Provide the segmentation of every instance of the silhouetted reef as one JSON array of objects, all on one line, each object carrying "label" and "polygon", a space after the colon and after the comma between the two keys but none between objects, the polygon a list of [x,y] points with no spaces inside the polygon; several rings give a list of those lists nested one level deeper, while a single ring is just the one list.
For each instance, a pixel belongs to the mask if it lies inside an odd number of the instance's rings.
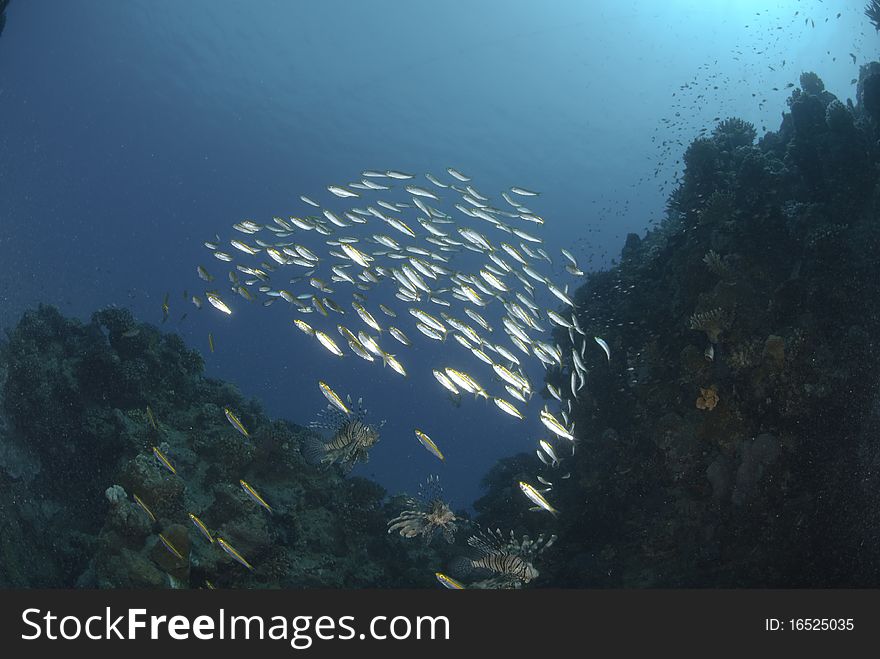
[{"label": "silhouetted reef", "polygon": [[[530,474],[520,459],[507,460],[488,476],[489,494],[476,504],[483,520],[524,530],[552,530],[560,535],[554,552],[548,552],[540,585],[563,587],[877,587],[880,583],[880,434],[880,358],[875,344],[880,316],[880,176],[880,63],[862,66],[855,105],[837,100],[814,73],[804,73],[791,95],[779,129],[756,140],[755,128],[737,118],[721,122],[710,137],[696,139],[686,151],[684,178],[669,200],[665,221],[645,237],[629,235],[618,266],[589,276],[575,296],[578,318],[587,335],[588,383],[572,406],[579,439],[575,455],[545,476],[555,483],[548,497],[563,512],[557,520],[510,508],[511,479]],[[571,356],[564,369],[548,373],[548,381],[568,392]],[[568,356],[573,348],[567,331],[557,331],[556,340]],[[591,340],[596,334],[612,345],[611,361]]]},{"label": "silhouetted reef", "polygon": [[[216,587],[409,587],[430,585],[443,560],[435,552],[386,533],[386,522],[398,512],[379,485],[364,478],[343,478],[337,469],[320,469],[306,463],[298,448],[307,429],[267,418],[256,401],[245,399],[232,385],[203,376],[203,359],[177,336],[135,321],[126,309],[105,309],[94,314],[89,324],[65,318],[55,308],[44,306],[26,313],[2,347],[3,416],[0,431],[0,517],[5,521],[0,540],[0,587],[205,587],[207,582]],[[201,535],[187,515],[194,512],[215,535],[223,537],[255,568],[250,572]],[[272,507],[272,514],[262,509],[240,488],[240,479],[252,484]],[[224,408],[234,409],[250,436],[244,439],[225,419]],[[155,446],[169,459],[177,474],[163,467],[151,451]],[[182,561],[164,545],[159,533],[183,556]],[[133,498],[136,494],[148,508],[147,514]]]}]

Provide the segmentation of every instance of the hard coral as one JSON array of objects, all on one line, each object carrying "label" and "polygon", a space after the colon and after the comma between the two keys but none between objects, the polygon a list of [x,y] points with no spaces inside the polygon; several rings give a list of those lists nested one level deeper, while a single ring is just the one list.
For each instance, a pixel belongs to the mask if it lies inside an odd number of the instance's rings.
[{"label": "hard coral", "polygon": [[728,118],[719,123],[713,132],[713,140],[724,149],[732,150],[739,147],[752,145],[756,138],[757,132],[753,124],[738,118]]},{"label": "hard coral", "polygon": [[815,72],[802,72],[799,79],[801,89],[807,94],[818,95],[822,93],[825,89],[824,84],[820,77]]}]

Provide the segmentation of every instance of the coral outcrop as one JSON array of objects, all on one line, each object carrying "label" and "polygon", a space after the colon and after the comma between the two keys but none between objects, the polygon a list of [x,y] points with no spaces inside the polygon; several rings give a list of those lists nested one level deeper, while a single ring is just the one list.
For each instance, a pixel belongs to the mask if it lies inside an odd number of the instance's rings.
[{"label": "coral outcrop", "polygon": [[[44,306],[26,313],[2,346],[0,373],[3,390],[0,436],[0,514],[5,524],[0,539],[0,587],[230,587],[408,587],[433,585],[433,571],[442,568],[441,556],[428,547],[413,547],[386,533],[386,523],[400,508],[386,502],[383,488],[363,478],[344,478],[338,468],[321,469],[307,463],[299,449],[309,431],[289,422],[268,419],[255,401],[247,400],[229,384],[203,377],[201,357],[176,336],[137,321],[124,309],[108,309],[95,313],[87,324],[64,317],[54,308]],[[254,569],[237,562],[199,529],[189,513],[203,523],[212,538],[223,537]],[[225,419],[224,407],[234,409],[251,434],[245,440]],[[272,506],[271,514],[252,500],[240,485],[244,479]],[[156,460],[154,446],[171,462],[175,474]]]},{"label": "coral outcrop", "polygon": [[[873,342],[880,332],[880,106],[880,63],[862,66],[856,105],[835,99],[815,73],[805,73],[789,99],[779,130],[758,137],[747,122],[726,119],[710,136],[696,139],[685,152],[685,176],[669,199],[665,221],[640,240],[628,239],[622,260],[611,271],[593,273],[574,295],[579,321],[588,336],[599,335],[634,356],[627,372],[587,346],[585,361],[591,381],[573,402],[571,417],[580,439],[575,453],[558,468],[539,471],[554,484],[549,498],[564,513],[557,518],[508,508],[516,480],[540,467],[529,455],[509,460],[488,475],[489,493],[476,505],[481,519],[529,533],[554,532],[560,537],[542,572],[542,585],[565,587],[877,587],[880,583],[880,480],[880,397],[874,384],[880,377],[880,355]],[[568,331],[554,336],[564,353],[573,349]],[[548,382],[566,382],[569,372],[549,371]]]}]

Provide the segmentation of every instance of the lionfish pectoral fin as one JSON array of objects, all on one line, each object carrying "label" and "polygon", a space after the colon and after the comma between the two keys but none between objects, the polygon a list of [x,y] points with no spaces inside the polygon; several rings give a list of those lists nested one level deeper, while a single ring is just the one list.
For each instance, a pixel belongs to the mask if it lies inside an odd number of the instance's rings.
[{"label": "lionfish pectoral fin", "polygon": [[300,447],[301,453],[308,463],[314,465],[319,465],[324,462],[324,459],[327,453],[327,448],[322,439],[314,435],[310,435],[303,440]]}]

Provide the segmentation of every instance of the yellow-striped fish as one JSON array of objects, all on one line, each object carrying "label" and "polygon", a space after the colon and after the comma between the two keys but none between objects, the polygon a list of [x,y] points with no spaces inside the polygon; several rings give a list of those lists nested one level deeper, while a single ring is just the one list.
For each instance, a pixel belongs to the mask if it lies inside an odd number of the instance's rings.
[{"label": "yellow-striped fish", "polygon": [[448,576],[440,572],[436,572],[435,576],[441,585],[448,589],[465,589],[464,585]]},{"label": "yellow-striped fish", "polygon": [[146,413],[148,420],[150,424],[154,430],[158,430],[158,427],[155,418],[149,405],[146,408]]},{"label": "yellow-striped fish", "polygon": [[208,335],[208,341],[211,354],[212,353],[214,353],[215,349],[212,332],[211,334],[210,332]]},{"label": "yellow-striped fish", "polygon": [[217,537],[216,540],[217,544],[230,556],[237,562],[250,570],[254,569],[252,565],[234,548],[224,539],[221,537]]},{"label": "yellow-striped fish", "polygon": [[431,453],[442,461],[445,461],[445,457],[435,443],[429,436],[419,429],[415,429],[415,434],[421,444]]},{"label": "yellow-striped fish", "polygon": [[216,293],[212,292],[206,292],[206,297],[211,305],[222,312],[228,315],[232,313],[231,309],[226,304]]},{"label": "yellow-striped fish", "polygon": [[150,518],[152,522],[156,523],[156,518],[154,514],[137,494],[133,494],[133,498],[138,505]]},{"label": "yellow-striped fish", "polygon": [[167,550],[174,555],[181,561],[185,560],[185,557],[181,553],[163,534],[159,533],[158,536],[160,540]]},{"label": "yellow-striped fish", "polygon": [[319,388],[327,400],[334,406],[346,415],[351,415],[351,411],[342,400],[340,396],[333,391],[325,382],[319,380]]},{"label": "yellow-striped fish", "polygon": [[227,419],[232,426],[245,437],[249,437],[249,433],[244,427],[240,421],[233,413],[229,408],[224,408],[224,412]]},{"label": "yellow-striped fish", "polygon": [[152,449],[154,455],[161,464],[168,469],[171,473],[176,475],[176,470],[165,455],[162,452],[159,448],[154,446]]},{"label": "yellow-striped fish", "polygon": [[512,416],[521,420],[524,418],[522,414],[512,404],[505,400],[501,398],[495,397],[493,400],[497,407],[506,413]]},{"label": "yellow-striped fish", "polygon": [[196,527],[205,538],[212,544],[216,541],[206,526],[197,516],[192,513],[188,513],[191,520]]},{"label": "yellow-striped fish", "polygon": [[315,331],[308,323],[299,319],[294,319],[293,322],[296,326],[299,329],[303,332],[309,335],[314,335]]},{"label": "yellow-striped fish", "polygon": [[552,506],[540,492],[533,486],[520,480],[519,485],[521,490],[530,501],[535,504],[536,508],[546,510],[555,516],[559,514],[559,511]]},{"label": "yellow-striped fish", "polygon": [[271,513],[272,509],[260,495],[256,491],[253,487],[243,480],[240,480],[240,484],[245,493],[253,500],[261,506]]},{"label": "yellow-striped fish", "polygon": [[328,351],[341,358],[344,354],[333,339],[323,332],[318,330],[316,330],[314,335],[318,340]]}]

